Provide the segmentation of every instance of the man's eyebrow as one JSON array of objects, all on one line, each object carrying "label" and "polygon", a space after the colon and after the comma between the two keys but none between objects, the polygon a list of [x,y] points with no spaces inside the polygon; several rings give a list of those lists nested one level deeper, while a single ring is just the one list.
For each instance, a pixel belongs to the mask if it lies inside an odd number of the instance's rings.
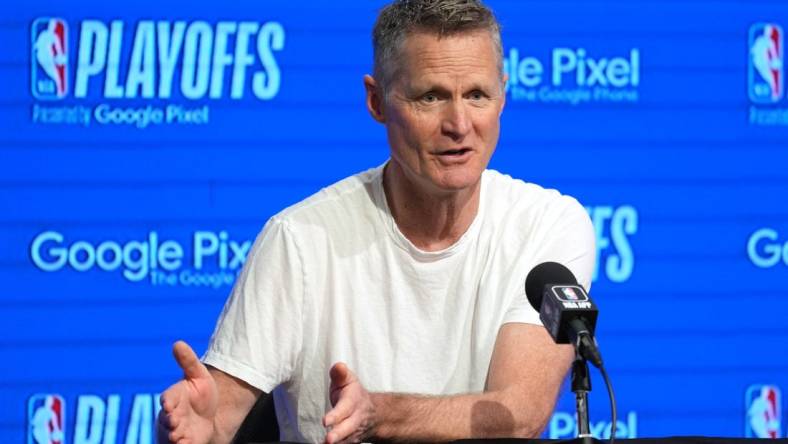
[{"label": "man's eyebrow", "polygon": [[[439,82],[427,81],[416,81],[406,86],[406,91],[409,93],[421,93],[429,91],[432,91],[444,93],[448,93],[453,90]],[[497,87],[494,83],[475,80],[463,86],[463,92],[476,91],[474,90],[488,91]]]},{"label": "man's eyebrow", "polygon": [[472,91],[477,90],[486,91],[493,87],[495,85],[484,83],[486,82],[472,82],[466,87],[466,91]]},{"label": "man's eyebrow", "polygon": [[440,93],[449,93],[450,89],[444,86],[439,83],[427,81],[420,82],[415,82],[411,84],[406,87],[406,91],[410,94],[421,94],[432,91]]}]

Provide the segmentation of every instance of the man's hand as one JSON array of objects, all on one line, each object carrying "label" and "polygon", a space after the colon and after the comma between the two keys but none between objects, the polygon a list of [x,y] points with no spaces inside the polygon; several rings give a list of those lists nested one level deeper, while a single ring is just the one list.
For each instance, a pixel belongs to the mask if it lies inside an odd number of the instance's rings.
[{"label": "man's hand", "polygon": [[340,362],[333,365],[330,371],[331,382],[329,391],[331,403],[333,407],[323,418],[323,423],[325,427],[330,429],[325,438],[326,443],[331,444],[342,442],[359,442],[372,434],[376,421],[376,414],[375,407],[370,394],[362,385],[355,375],[349,369],[346,364]]},{"label": "man's hand", "polygon": [[177,341],[173,347],[173,354],[178,364],[184,372],[184,378],[166,390],[161,396],[162,409],[159,414],[157,432],[157,443],[196,444],[206,444],[211,440],[214,429],[214,417],[216,413],[218,402],[218,392],[216,382],[206,366],[201,363],[192,349],[184,341]]}]

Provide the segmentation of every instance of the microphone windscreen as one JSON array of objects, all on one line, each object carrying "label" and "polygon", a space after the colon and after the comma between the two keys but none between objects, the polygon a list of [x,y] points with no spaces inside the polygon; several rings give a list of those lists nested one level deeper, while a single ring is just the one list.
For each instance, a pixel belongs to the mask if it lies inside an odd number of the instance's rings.
[{"label": "microphone windscreen", "polygon": [[533,268],[528,274],[525,283],[525,290],[529,302],[536,311],[540,311],[545,285],[550,284],[577,285],[576,278],[568,268],[556,262],[544,262]]}]

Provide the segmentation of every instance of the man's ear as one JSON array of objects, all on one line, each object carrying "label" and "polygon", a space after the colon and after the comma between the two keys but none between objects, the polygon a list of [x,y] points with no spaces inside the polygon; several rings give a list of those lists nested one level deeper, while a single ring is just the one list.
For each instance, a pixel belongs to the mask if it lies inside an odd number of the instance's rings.
[{"label": "man's ear", "polygon": [[372,117],[372,118],[381,123],[385,123],[385,117],[383,109],[383,104],[384,100],[382,88],[374,78],[369,75],[365,75],[363,79],[366,92],[366,104],[368,111]]},{"label": "man's ear", "polygon": [[502,89],[503,89],[501,108],[499,112],[499,116],[501,114],[506,103],[506,85],[509,79],[509,77],[508,73],[504,73],[502,77]]}]

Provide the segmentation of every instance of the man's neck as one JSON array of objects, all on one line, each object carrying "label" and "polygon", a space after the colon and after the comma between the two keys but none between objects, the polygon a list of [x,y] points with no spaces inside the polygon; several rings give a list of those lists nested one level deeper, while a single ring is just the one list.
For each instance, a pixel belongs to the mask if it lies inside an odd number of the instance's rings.
[{"label": "man's neck", "polygon": [[450,192],[430,192],[409,179],[396,162],[389,162],[384,169],[383,186],[388,206],[399,229],[416,247],[425,251],[439,251],[449,247],[459,240],[473,222],[479,208],[481,179],[471,188]]}]

